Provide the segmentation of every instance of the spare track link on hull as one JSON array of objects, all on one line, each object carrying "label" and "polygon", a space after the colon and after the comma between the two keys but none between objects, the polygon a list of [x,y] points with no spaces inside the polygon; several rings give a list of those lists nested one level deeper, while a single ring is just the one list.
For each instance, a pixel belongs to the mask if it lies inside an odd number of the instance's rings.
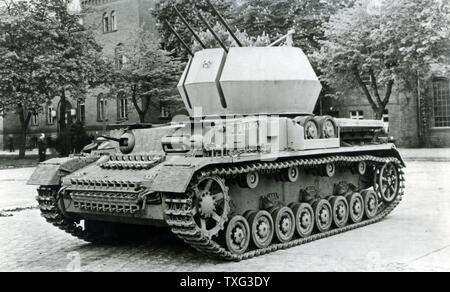
[{"label": "spare track link on hull", "polygon": [[58,203],[58,192],[60,188],[59,186],[52,187],[40,187],[38,190],[38,195],[36,198],[39,204],[39,208],[41,212],[41,216],[45,218],[47,222],[58,228],[63,231],[81,240],[92,243],[99,244],[105,243],[110,241],[104,234],[97,232],[90,232],[85,228],[78,225],[75,220],[71,220],[66,216],[63,213],[59,208]]},{"label": "spare track link on hull", "polygon": [[167,194],[166,205],[170,207],[165,212],[167,218],[167,222],[172,229],[172,232],[199,252],[211,257],[229,261],[240,261],[263,255],[280,250],[294,247],[370,225],[380,222],[394,210],[401,201],[404,194],[404,173],[402,169],[402,163],[395,157],[383,158],[365,155],[348,157],[344,156],[335,156],[327,158],[309,159],[296,159],[288,162],[258,163],[240,167],[232,167],[216,168],[200,172],[199,177],[214,175],[218,175],[224,177],[247,173],[255,171],[273,171],[282,169],[286,169],[293,166],[302,167],[313,167],[330,163],[352,163],[365,162],[373,165],[390,163],[394,163],[400,171],[399,175],[400,181],[398,196],[393,202],[380,208],[377,215],[373,218],[362,222],[335,229],[322,233],[314,234],[306,238],[298,239],[294,239],[289,242],[279,244],[275,243],[266,248],[252,250],[240,255],[232,253],[227,250],[222,246],[202,233],[201,229],[197,227],[191,208],[193,203],[191,198],[187,197],[183,199],[171,199],[171,196],[179,196],[179,194]]}]

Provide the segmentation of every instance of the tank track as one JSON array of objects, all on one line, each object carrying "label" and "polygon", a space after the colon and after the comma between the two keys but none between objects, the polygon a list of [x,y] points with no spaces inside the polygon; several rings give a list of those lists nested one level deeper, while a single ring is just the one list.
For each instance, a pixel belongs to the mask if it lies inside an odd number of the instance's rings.
[{"label": "tank track", "polygon": [[45,218],[47,222],[67,233],[79,239],[90,243],[99,244],[108,243],[114,240],[114,239],[105,235],[104,233],[100,232],[91,231],[78,225],[76,220],[70,218],[61,211],[58,205],[58,194],[60,187],[56,186],[52,187],[43,186],[38,189],[38,196],[35,198],[38,202],[41,213],[41,216]]},{"label": "tank track", "polygon": [[191,211],[193,200],[189,197],[174,199],[177,194],[169,194],[165,201],[168,207],[165,211],[167,222],[172,229],[172,232],[199,252],[211,257],[229,261],[241,261],[263,255],[280,250],[294,247],[343,233],[377,223],[381,221],[395,209],[401,201],[404,194],[405,183],[404,174],[402,167],[402,163],[395,157],[383,158],[365,155],[367,156],[335,156],[327,158],[309,159],[298,159],[286,162],[262,163],[258,163],[241,167],[232,167],[216,168],[204,171],[199,174],[200,178],[204,176],[212,175],[216,175],[224,177],[248,173],[253,171],[268,172],[284,169],[294,166],[301,167],[315,167],[331,163],[347,165],[351,163],[365,162],[370,166],[388,163],[393,163],[398,166],[399,171],[400,183],[398,196],[391,204],[387,205],[381,204],[377,215],[372,219],[338,229],[334,229],[323,233],[314,234],[306,238],[299,239],[295,239],[287,243],[279,244],[275,243],[266,248],[253,250],[247,252],[241,255],[237,255],[228,251],[218,243],[204,235],[201,230],[197,226]]}]

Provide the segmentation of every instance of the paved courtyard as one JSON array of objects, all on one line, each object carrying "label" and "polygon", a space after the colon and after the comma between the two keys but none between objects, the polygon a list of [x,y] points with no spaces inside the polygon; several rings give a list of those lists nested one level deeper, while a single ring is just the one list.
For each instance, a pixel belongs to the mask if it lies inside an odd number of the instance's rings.
[{"label": "paved courtyard", "polygon": [[[448,182],[450,175],[450,162],[447,149],[441,156],[434,159],[415,159],[414,153],[407,154],[408,158],[406,173],[407,183],[406,196],[401,205],[384,221],[378,224],[323,240],[238,263],[230,263],[213,261],[198,254],[167,232],[159,232],[147,240],[135,243],[112,246],[94,246],[75,239],[44,222],[37,209],[27,209],[34,206],[35,187],[25,186],[26,178],[32,173],[33,169],[0,170],[0,211],[4,210],[0,216],[0,271],[188,271],[253,271],[257,272],[270,271],[450,271],[450,186]],[[1,215],[13,215],[5,217]]]}]

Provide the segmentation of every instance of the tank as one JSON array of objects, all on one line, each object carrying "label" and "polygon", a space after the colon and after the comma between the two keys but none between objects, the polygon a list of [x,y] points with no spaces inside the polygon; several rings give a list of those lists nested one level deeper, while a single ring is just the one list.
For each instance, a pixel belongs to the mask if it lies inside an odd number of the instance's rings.
[{"label": "tank", "polygon": [[224,260],[239,261],[307,243],[380,222],[394,210],[404,195],[404,163],[394,144],[381,135],[384,126],[382,121],[340,119],[312,114],[322,87],[302,49],[286,46],[254,48],[206,49],[193,54],[177,86],[190,115],[184,121],[162,126],[130,126],[121,132],[86,148],[87,153],[66,158],[53,159],[40,164],[28,182],[39,187],[37,198],[42,215],[48,222],[78,238],[94,243],[117,240],[123,229],[130,231],[132,226],[155,226],[168,228],[183,241],[205,255]]}]

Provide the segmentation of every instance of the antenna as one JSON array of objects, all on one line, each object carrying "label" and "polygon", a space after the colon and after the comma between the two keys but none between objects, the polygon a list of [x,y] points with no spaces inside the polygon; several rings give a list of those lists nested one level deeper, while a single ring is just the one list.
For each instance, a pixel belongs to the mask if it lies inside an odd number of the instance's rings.
[{"label": "antenna", "polygon": [[228,49],[216,33],[208,22],[205,18],[200,12],[198,15],[199,17],[202,21],[207,27],[210,31],[214,37],[219,43],[222,48],[228,53]]},{"label": "antenna", "polygon": [[176,13],[177,13],[181,20],[186,26],[194,36],[195,38],[199,43],[202,47],[204,49],[206,49],[206,46],[202,41],[199,36],[198,36],[190,25],[184,17],[176,7],[177,6],[173,6],[174,9]]},{"label": "antenna", "polygon": [[184,47],[189,54],[193,57],[194,55],[192,51],[186,43],[176,31],[170,24],[166,19],[165,22],[166,24],[172,32],[177,38]]},{"label": "antenna", "polygon": [[243,46],[239,39],[236,36],[226,21],[213,5],[210,1],[211,0],[206,0],[206,2],[211,9],[212,9],[214,13],[219,19],[221,23],[225,26],[229,33],[235,41],[238,46],[241,47]]}]

